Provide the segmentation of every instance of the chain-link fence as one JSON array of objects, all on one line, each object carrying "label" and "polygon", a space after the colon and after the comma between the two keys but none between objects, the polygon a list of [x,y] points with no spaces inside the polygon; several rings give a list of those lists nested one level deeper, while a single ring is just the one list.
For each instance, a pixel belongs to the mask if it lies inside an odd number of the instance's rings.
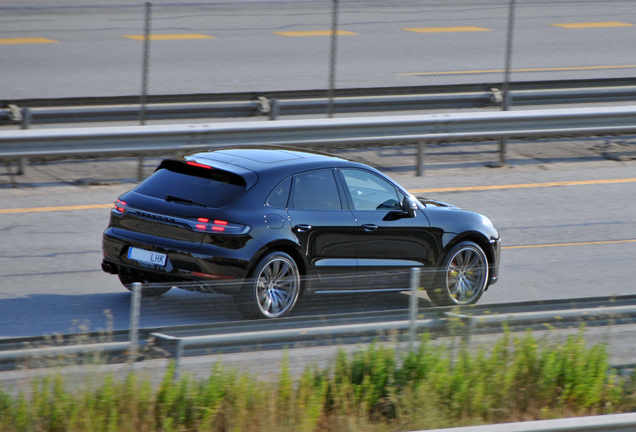
[{"label": "chain-link fence", "polygon": [[[423,86],[480,83],[505,91],[507,82],[583,79],[633,78],[636,63],[628,48],[636,35],[636,3],[625,1],[596,2],[581,0],[493,0],[465,1],[406,0],[401,2],[338,0],[178,3],[113,4],[105,3],[79,6],[0,7],[0,55],[3,73],[0,83],[0,104],[4,107],[18,100],[79,97],[139,96],[143,108],[145,96],[209,94],[248,92],[256,97],[268,92],[323,90],[328,98],[338,89]],[[523,155],[513,147],[504,147],[495,142],[481,148],[430,143],[428,163],[448,154],[480,165],[526,158],[527,145],[518,146]],[[549,143],[527,157],[538,160],[547,157],[593,157],[616,150],[612,141],[608,152],[597,146],[581,153],[579,144],[565,144],[564,152]],[[325,115],[347,115],[338,111],[338,105],[325,104]],[[521,109],[512,97],[509,107],[499,101],[493,105],[510,109]],[[579,102],[577,106],[607,103],[602,98]],[[633,103],[630,97],[624,97],[621,103]],[[138,118],[145,123],[144,109]]]},{"label": "chain-link fence", "polygon": [[[300,1],[81,6],[49,7],[1,7],[0,46],[3,74],[0,86],[0,99],[136,95],[142,91],[142,75],[147,74],[148,94],[180,94],[327,89],[332,82],[335,88],[373,87],[463,83],[502,83],[508,62],[512,81],[555,79],[633,77],[636,63],[628,48],[636,35],[636,3],[623,1],[592,2],[588,1],[493,0],[440,2],[408,0],[399,2],[338,0]],[[505,60],[510,36],[511,46],[509,62]],[[148,62],[143,63],[145,46]]]}]

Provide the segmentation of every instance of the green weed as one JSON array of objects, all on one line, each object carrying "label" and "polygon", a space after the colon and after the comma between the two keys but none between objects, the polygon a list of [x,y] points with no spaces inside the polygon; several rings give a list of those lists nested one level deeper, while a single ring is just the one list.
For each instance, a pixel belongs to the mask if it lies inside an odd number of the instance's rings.
[{"label": "green weed", "polygon": [[278,378],[274,383],[263,382],[250,375],[226,368],[220,363],[215,363],[206,379],[196,379],[187,375],[175,381],[173,363],[168,369],[161,383],[155,389],[149,381],[131,373],[121,382],[109,375],[102,379],[88,378],[81,388],[67,386],[61,375],[46,376],[33,381],[29,392],[15,395],[0,390],[0,430],[7,432],[37,431],[58,432],[146,432],[339,431],[391,431],[436,428],[567,416],[622,412],[636,409],[636,376],[619,378],[609,366],[605,345],[587,347],[582,331],[562,342],[538,342],[530,331],[515,338],[507,331],[489,352],[482,350],[472,353],[464,347],[455,353],[452,349],[433,345],[426,334],[417,349],[402,355],[385,345],[373,344],[350,355],[340,350],[329,369],[309,368],[295,380],[291,374],[288,356],[284,358]]}]

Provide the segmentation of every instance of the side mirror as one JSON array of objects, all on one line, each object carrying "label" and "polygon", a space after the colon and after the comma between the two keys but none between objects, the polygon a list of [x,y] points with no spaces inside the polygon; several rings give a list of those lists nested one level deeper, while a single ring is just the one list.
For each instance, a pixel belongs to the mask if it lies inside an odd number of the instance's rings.
[{"label": "side mirror", "polygon": [[416,217],[416,215],[418,207],[416,202],[411,200],[407,197],[404,197],[402,204],[402,209],[405,214],[408,218],[412,218]]}]

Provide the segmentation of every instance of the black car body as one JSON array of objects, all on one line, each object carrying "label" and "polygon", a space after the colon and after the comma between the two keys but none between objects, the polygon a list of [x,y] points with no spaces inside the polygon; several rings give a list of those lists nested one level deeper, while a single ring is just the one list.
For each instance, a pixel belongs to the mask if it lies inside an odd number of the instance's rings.
[{"label": "black car body", "polygon": [[104,271],[118,275],[125,286],[135,281],[151,283],[142,292],[146,295],[158,295],[175,286],[183,289],[233,294],[240,311],[247,317],[279,317],[288,314],[301,293],[316,291],[353,291],[404,289],[409,286],[409,268],[422,268],[422,285],[436,304],[445,305],[474,303],[498,277],[500,236],[487,217],[432,200],[417,199],[385,175],[366,165],[323,154],[288,148],[232,148],[204,152],[164,160],[153,174],[135,188],[119,197],[111,213],[109,226],[103,234]]}]

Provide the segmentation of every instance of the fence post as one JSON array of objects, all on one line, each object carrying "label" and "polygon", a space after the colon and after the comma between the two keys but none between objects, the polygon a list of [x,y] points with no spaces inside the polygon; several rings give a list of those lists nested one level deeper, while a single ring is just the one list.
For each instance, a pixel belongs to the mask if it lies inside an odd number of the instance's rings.
[{"label": "fence post", "polygon": [[150,27],[151,3],[146,1],[145,6],[145,14],[144,39],[142,69],[142,86],[140,100],[140,124],[145,126],[146,116],[146,100],[148,81],[149,52],[150,48]]},{"label": "fence post", "polygon": [[418,294],[420,283],[420,268],[411,268],[410,273],[410,323],[409,346],[409,351],[412,351],[417,335],[417,323],[419,300]]},{"label": "fence post", "polygon": [[332,118],[333,116],[333,104],[335,81],[336,55],[337,44],[338,12],[338,0],[333,0],[332,23],[330,64],[328,96],[327,117]]},{"label": "fence post", "polygon": [[129,360],[132,366],[137,361],[138,344],[139,322],[140,311],[141,283],[136,282],[132,284],[131,291],[132,292],[130,310],[130,330],[129,337],[130,341],[129,356]]},{"label": "fence post", "polygon": [[[511,104],[511,101],[509,89],[510,73],[512,57],[513,36],[514,26],[515,0],[510,0],[508,22],[506,49],[503,89],[503,96],[502,111],[508,111]],[[500,141],[500,163],[502,166],[506,164],[507,156],[507,138],[502,138]]]}]

